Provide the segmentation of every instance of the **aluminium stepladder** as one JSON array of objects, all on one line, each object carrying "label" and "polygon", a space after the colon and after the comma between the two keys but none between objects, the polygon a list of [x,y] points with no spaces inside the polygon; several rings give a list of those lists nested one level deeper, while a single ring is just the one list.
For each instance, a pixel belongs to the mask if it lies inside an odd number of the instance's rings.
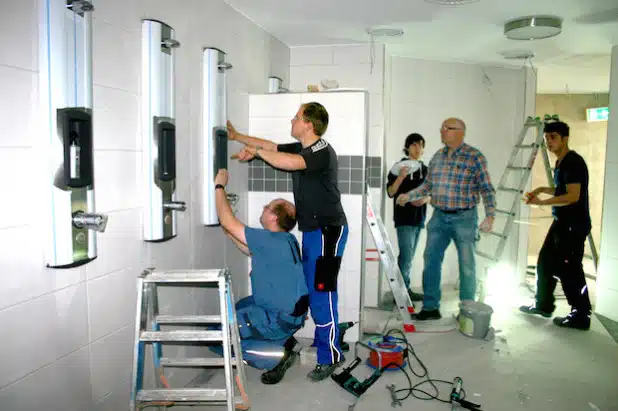
[{"label": "aluminium stepladder", "polygon": [[[497,204],[496,211],[496,217],[506,218],[502,231],[491,231],[488,235],[498,238],[498,242],[493,251],[484,251],[477,244],[476,254],[489,260],[491,264],[496,264],[500,261],[517,215],[517,211],[530,178],[531,172],[539,151],[541,152],[545,171],[549,186],[554,187],[553,171],[544,140],[544,127],[546,123],[560,120],[557,115],[546,115],[542,121],[540,117],[528,117],[518,136],[517,141],[511,153],[506,167],[496,188],[497,193],[511,194],[510,208],[506,209]],[[486,295],[485,279],[488,273],[484,272],[480,279],[479,286],[479,301],[483,302]],[[588,239],[595,268],[597,268],[598,256],[591,232]],[[529,155],[523,165],[516,165],[521,159],[523,151],[528,149]],[[509,179],[512,179],[512,173],[518,175],[519,182],[514,187],[509,185]],[[526,140],[531,129],[535,131],[531,142]]]},{"label": "aluminium stepladder", "polygon": [[[246,382],[229,269],[155,271],[151,269],[146,270],[137,279],[137,311],[130,411],[135,411],[143,407],[157,405],[164,406],[179,403],[186,405],[225,405],[228,411],[249,408],[249,401],[245,391]],[[175,316],[159,314],[158,285],[173,285],[218,288],[220,315],[187,315]],[[171,367],[224,368],[226,388],[169,388],[163,373],[163,367]],[[193,358],[162,358],[162,344],[167,342],[174,344],[218,344],[222,346],[223,357]],[[155,368],[156,389],[143,390],[144,368],[147,344],[151,344]],[[161,331],[161,325],[190,325],[193,329],[183,330]],[[220,328],[213,330],[195,330],[195,326]],[[235,394],[235,381],[239,389],[240,397]]]},{"label": "aluminium stepladder", "polygon": [[[366,219],[376,246],[382,265],[383,270],[388,280],[388,283],[394,297],[397,309],[403,321],[403,330],[408,333],[417,331],[411,315],[414,314],[414,307],[410,298],[391,243],[388,238],[388,234],[380,216],[375,213],[369,188],[367,186],[366,195]],[[380,275],[378,280],[381,281]]]}]

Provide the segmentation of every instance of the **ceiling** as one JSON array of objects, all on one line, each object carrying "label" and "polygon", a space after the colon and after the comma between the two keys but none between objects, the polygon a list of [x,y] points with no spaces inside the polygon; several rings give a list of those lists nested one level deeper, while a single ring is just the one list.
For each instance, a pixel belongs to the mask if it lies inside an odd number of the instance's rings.
[{"label": "ceiling", "polygon": [[[599,76],[593,83],[596,92],[607,91],[609,84],[609,57],[612,45],[618,45],[618,2],[614,0],[482,0],[461,6],[446,6],[429,3],[423,0],[293,0],[224,0],[230,5],[290,47],[302,46],[364,43],[370,41],[367,28],[402,28],[405,34],[398,38],[375,38],[385,44],[390,55],[424,59],[518,66],[524,65],[522,61],[504,59],[500,54],[505,51],[526,50],[534,52],[533,64],[547,74],[538,78],[557,81],[551,73],[556,69],[560,74],[559,79],[569,78],[568,72],[575,69],[570,85],[557,85],[564,91],[578,92],[587,86],[581,80],[583,65],[588,76]],[[564,18],[562,34],[552,38],[533,41],[516,41],[506,39],[503,34],[503,24],[510,19],[532,15],[555,15]],[[607,84],[605,90],[598,90],[603,84]]]}]

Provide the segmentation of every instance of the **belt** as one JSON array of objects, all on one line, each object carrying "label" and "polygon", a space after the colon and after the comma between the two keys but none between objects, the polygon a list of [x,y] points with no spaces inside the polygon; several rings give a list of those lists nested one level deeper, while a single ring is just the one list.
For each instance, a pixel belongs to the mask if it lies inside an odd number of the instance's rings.
[{"label": "belt", "polygon": [[476,207],[471,207],[469,208],[451,209],[450,210],[444,209],[437,209],[440,211],[447,214],[455,214],[460,213],[474,209]]}]

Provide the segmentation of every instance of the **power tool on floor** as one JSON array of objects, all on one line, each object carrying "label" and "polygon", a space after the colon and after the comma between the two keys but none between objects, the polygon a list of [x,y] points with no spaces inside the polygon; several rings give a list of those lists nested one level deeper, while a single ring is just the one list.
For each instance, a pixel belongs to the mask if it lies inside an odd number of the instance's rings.
[{"label": "power tool on floor", "polygon": [[450,393],[451,410],[454,411],[460,407],[473,411],[481,411],[479,404],[475,404],[471,402],[464,400],[462,396],[462,391],[463,381],[460,377],[456,377],[453,382],[451,394]]}]

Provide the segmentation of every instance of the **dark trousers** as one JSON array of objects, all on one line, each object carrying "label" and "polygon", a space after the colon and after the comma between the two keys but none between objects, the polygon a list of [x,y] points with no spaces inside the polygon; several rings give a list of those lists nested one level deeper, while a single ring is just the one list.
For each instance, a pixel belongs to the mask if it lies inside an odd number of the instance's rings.
[{"label": "dark trousers", "polygon": [[567,224],[555,220],[551,226],[538,256],[537,273],[536,307],[547,312],[553,312],[555,308],[555,299],[553,294],[557,283],[557,279],[560,279],[567,301],[577,313],[585,315],[590,314],[591,308],[582,262],[585,242],[588,232],[574,230]]}]

